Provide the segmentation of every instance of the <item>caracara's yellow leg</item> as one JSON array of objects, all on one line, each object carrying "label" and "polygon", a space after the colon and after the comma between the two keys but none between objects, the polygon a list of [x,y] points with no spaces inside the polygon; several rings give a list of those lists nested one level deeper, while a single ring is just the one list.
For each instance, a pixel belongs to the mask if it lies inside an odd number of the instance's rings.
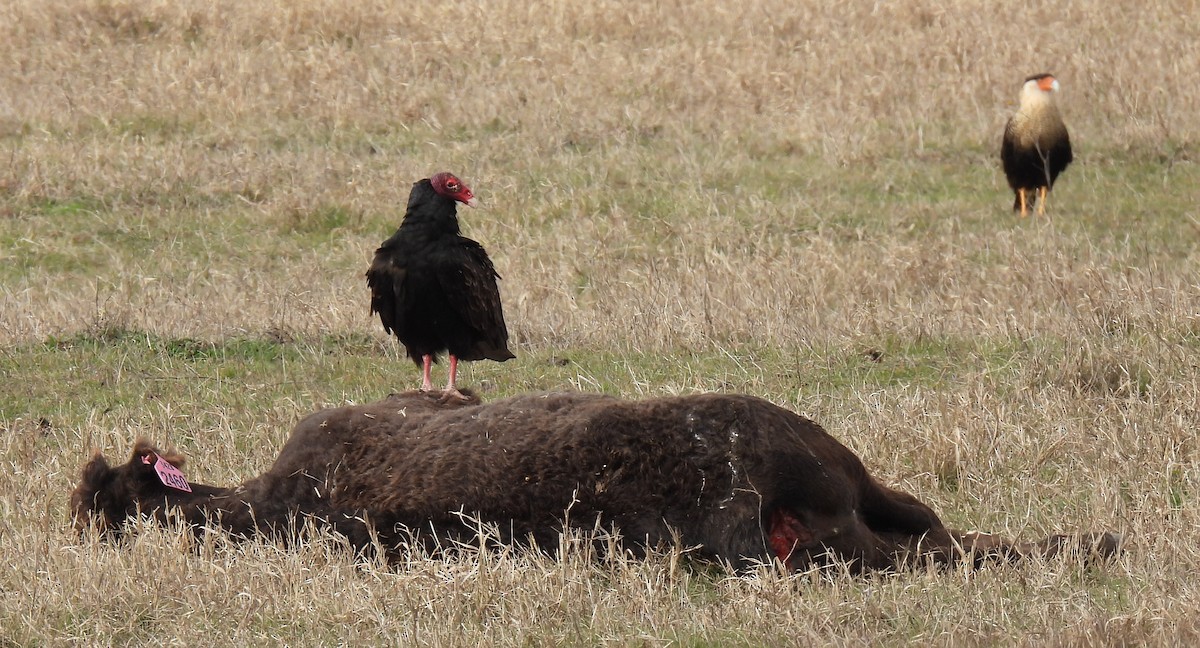
[{"label": "caracara's yellow leg", "polygon": [[1038,202],[1038,215],[1044,215],[1045,211],[1045,206],[1046,200],[1048,193],[1048,187],[1043,186],[1038,188],[1039,195]]},{"label": "caracara's yellow leg", "polygon": [[1025,218],[1027,215],[1027,207],[1026,190],[1022,188],[1018,189],[1018,194],[1020,210],[1020,217]]}]

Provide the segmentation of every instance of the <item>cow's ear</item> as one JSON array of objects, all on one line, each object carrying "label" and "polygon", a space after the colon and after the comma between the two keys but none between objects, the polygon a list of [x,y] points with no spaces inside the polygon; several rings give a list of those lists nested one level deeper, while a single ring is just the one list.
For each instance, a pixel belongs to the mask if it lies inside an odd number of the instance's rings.
[{"label": "cow's ear", "polygon": [[168,462],[177,467],[182,467],[185,462],[184,456],[174,451],[162,451],[156,447],[146,439],[138,439],[135,444],[131,459],[135,464],[148,465],[153,466],[157,459],[157,457],[161,457]]},{"label": "cow's ear", "polygon": [[93,490],[101,487],[110,477],[112,470],[107,461],[99,451],[95,451],[92,459],[83,467],[81,481],[81,488],[85,487]]},{"label": "cow's ear", "polygon": [[97,507],[96,499],[99,494],[111,481],[113,472],[104,457],[97,451],[93,456],[84,466],[81,472],[81,481],[71,495],[71,506],[73,525],[81,535],[94,519],[92,515]]},{"label": "cow's ear", "polygon": [[145,456],[157,453],[157,449],[147,440],[143,438],[140,438],[136,440],[132,453],[131,461],[141,461]]},{"label": "cow's ear", "polygon": [[160,452],[159,455],[168,462],[178,468],[182,468],[186,461],[183,455],[175,451]]}]

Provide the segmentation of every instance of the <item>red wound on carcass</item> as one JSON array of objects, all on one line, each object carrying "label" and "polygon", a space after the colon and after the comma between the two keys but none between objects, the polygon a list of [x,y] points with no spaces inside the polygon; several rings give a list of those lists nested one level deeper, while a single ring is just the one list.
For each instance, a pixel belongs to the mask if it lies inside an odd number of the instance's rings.
[{"label": "red wound on carcass", "polygon": [[791,556],[798,546],[811,544],[814,538],[811,532],[787,509],[781,507],[775,509],[771,515],[768,539],[771,549],[788,570],[792,570],[796,568]]}]

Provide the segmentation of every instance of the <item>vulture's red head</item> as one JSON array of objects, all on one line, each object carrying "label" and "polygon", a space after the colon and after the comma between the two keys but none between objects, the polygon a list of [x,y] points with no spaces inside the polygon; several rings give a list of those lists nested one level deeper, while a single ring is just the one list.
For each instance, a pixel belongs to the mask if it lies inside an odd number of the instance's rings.
[{"label": "vulture's red head", "polygon": [[443,172],[433,175],[429,180],[437,193],[472,207],[478,206],[478,202],[475,198],[470,188],[453,174],[448,172]]}]

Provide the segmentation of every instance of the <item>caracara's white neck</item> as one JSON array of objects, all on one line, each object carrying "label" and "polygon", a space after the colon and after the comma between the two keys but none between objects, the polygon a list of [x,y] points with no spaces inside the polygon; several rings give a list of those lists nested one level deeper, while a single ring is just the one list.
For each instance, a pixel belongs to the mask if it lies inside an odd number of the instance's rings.
[{"label": "caracara's white neck", "polygon": [[[1023,112],[1030,112],[1039,110],[1053,105],[1053,91],[1049,92],[1040,89],[1038,80],[1031,80],[1025,82],[1022,88],[1020,96],[1020,110]],[[1057,82],[1055,82],[1055,89],[1057,89]]]}]

